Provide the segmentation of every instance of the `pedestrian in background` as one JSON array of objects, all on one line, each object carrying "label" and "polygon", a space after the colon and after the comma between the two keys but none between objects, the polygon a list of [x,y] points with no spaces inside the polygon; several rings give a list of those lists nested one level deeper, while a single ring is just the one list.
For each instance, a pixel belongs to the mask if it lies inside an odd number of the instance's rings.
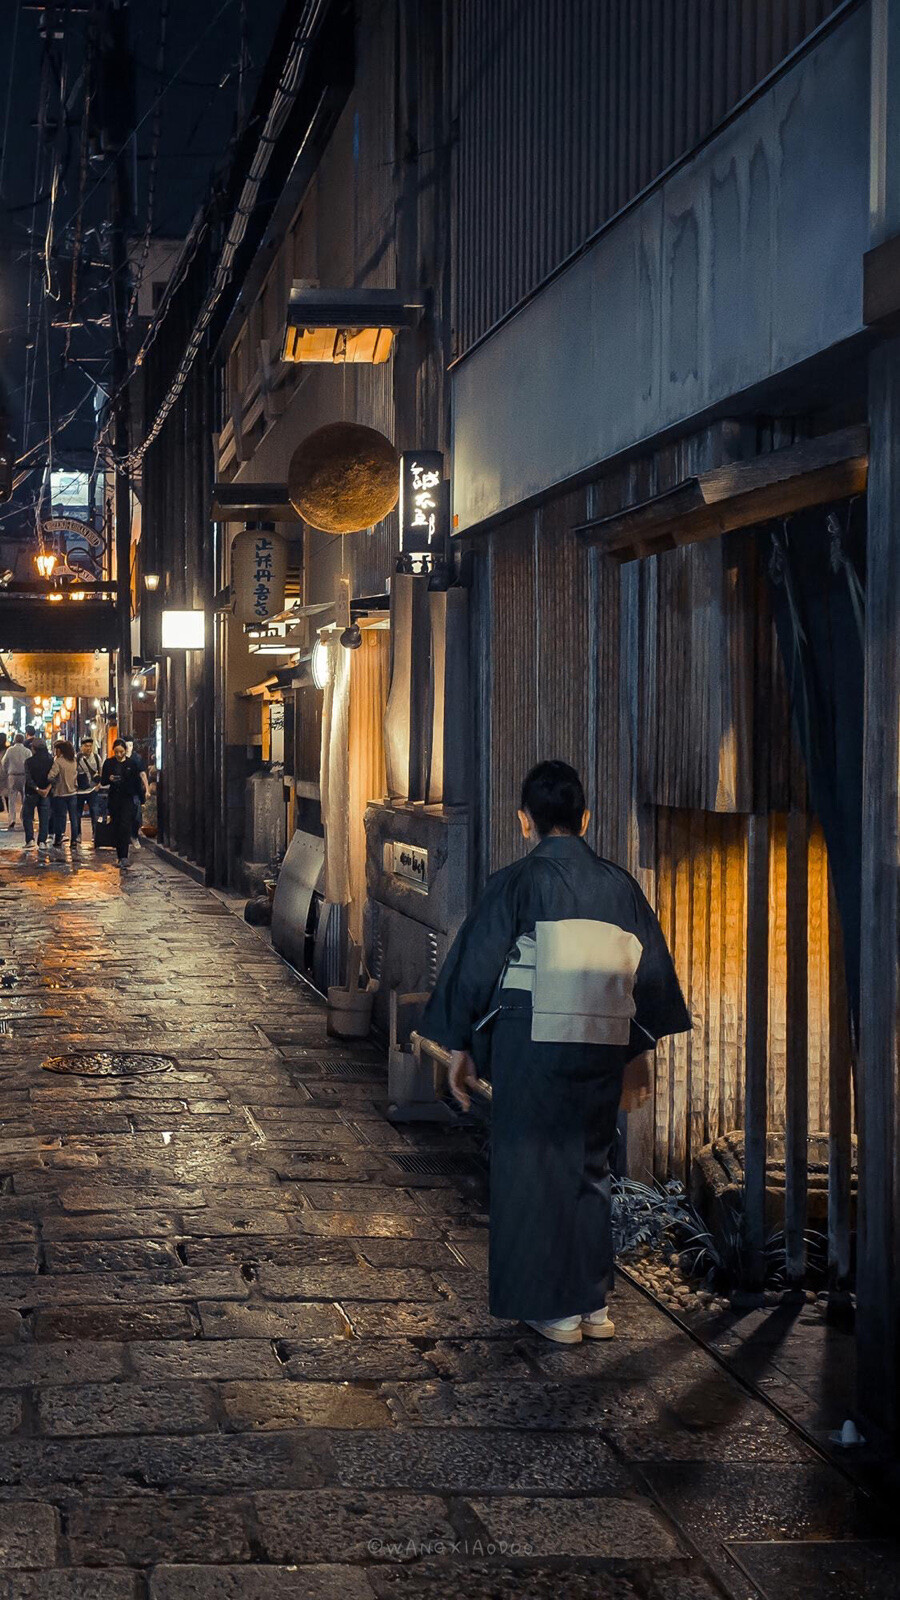
[{"label": "pedestrian in background", "polygon": [[102,763],[96,751],[93,738],[89,735],[84,735],[81,740],[77,763],[77,787],[79,799],[79,819],[83,814],[85,804],[91,819],[92,832],[96,844],[97,823],[103,811],[103,798],[100,787]]},{"label": "pedestrian in background", "polygon": [[53,765],[53,759],[43,738],[36,735],[33,740],[32,749],[25,768],[25,791],[22,812],[26,849],[34,844],[34,820],[36,811],[38,818],[38,835],[37,844],[39,854],[49,850],[49,833],[51,816],[50,775]]},{"label": "pedestrian in background", "polygon": [[128,754],[124,739],[119,738],[114,742],[112,756],[105,761],[101,775],[101,784],[108,792],[109,817],[113,828],[119,868],[127,870],[135,809],[146,793],[146,775],[136,760]]},{"label": "pedestrian in background", "polygon": [[141,754],[137,751],[133,740],[127,739],[126,744],[127,758],[134,763],[143,777],[141,794],[135,796],[132,823],[132,830],[131,849],[140,850],[140,832],[143,820],[143,806],[149,796],[149,780],[145,763]]},{"label": "pedestrian in background", "polygon": [[18,820],[24,798],[25,780],[25,766],[31,752],[22,733],[16,735],[15,739],[4,755],[2,765],[7,784],[9,811],[8,829],[13,830],[19,825]]},{"label": "pedestrian in background", "polygon": [[69,823],[71,848],[73,852],[80,848],[80,806],[77,788],[77,763],[75,749],[68,740],[58,740],[54,746],[54,759],[49,775],[51,790],[51,811],[54,836],[54,848],[57,854],[61,854],[67,819]]}]

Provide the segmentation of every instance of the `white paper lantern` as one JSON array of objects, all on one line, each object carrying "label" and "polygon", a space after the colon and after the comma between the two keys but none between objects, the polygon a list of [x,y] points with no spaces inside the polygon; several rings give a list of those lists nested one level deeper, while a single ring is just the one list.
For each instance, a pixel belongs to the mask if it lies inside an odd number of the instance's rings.
[{"label": "white paper lantern", "polygon": [[236,535],[231,546],[231,570],[235,617],[242,624],[262,623],[285,610],[285,590],[288,562],[288,545],[285,539],[272,529],[248,528]]}]

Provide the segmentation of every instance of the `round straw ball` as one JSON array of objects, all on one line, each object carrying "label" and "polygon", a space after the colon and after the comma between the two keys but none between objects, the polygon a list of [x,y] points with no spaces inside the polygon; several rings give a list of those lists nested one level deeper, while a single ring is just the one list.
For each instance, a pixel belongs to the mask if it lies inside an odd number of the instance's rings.
[{"label": "round straw ball", "polygon": [[373,526],[393,509],[399,497],[399,458],[390,440],[377,430],[359,424],[342,422],[323,426],[300,443],[291,459],[288,477],[288,497],[299,514],[310,526],[334,534],[353,532]]}]

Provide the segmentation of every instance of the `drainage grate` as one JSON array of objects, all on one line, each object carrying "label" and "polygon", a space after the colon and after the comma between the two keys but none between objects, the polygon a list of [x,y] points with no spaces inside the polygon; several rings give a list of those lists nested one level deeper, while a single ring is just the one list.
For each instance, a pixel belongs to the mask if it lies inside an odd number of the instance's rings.
[{"label": "drainage grate", "polygon": [[342,1062],[322,1062],[320,1067],[325,1077],[350,1082],[384,1083],[386,1077],[383,1072],[364,1063]]},{"label": "drainage grate", "polygon": [[163,1073],[173,1069],[178,1064],[173,1057],[150,1052],[102,1051],[71,1052],[61,1056],[49,1057],[42,1062],[43,1069],[59,1074],[107,1078],[140,1076]]},{"label": "drainage grate", "polygon": [[400,1171],[413,1175],[459,1177],[475,1177],[483,1175],[483,1169],[477,1159],[471,1156],[461,1155],[454,1156],[430,1155],[415,1153],[396,1153],[390,1155],[389,1159]]}]

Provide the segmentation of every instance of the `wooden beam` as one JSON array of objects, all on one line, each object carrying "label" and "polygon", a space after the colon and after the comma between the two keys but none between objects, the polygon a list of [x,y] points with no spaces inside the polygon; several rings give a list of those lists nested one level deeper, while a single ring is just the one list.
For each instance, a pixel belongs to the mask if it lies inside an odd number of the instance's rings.
[{"label": "wooden beam", "polygon": [[808,853],[809,849],[808,820],[803,812],[790,812],[787,825],[787,963],[786,986],[787,1018],[785,1108],[785,1242],[788,1285],[799,1290],[805,1277],[808,1198],[809,1077],[808,1054]]},{"label": "wooden beam", "polygon": [[761,1293],[764,1286],[764,1252],[766,1232],[766,1166],[767,1144],[769,881],[769,818],[763,814],[750,816],[748,827],[746,919],[746,972],[744,1226],[748,1258],[749,1287]]},{"label": "wooden beam", "polygon": [[575,528],[579,536],[622,563],[789,514],[808,507],[863,492],[866,488],[868,457],[867,429],[860,425],[746,460],[727,464],[684,481],[669,492],[599,520]]},{"label": "wooden beam", "polygon": [[866,252],[863,257],[863,320],[866,325],[893,326],[900,321],[900,235],[894,235]]},{"label": "wooden beam", "polygon": [[869,398],[872,439],[872,467],[868,501],[867,578],[865,633],[865,730],[863,787],[860,1041],[859,1045],[860,1217],[857,1257],[857,1335],[859,1403],[868,1438],[889,1436],[893,1446],[900,1444],[900,1073],[900,963],[897,956],[900,919],[900,784],[900,538],[900,338],[878,344],[869,357]]},{"label": "wooden beam", "polygon": [[216,522],[271,521],[282,523],[289,522],[298,523],[301,519],[289,500],[286,483],[251,483],[218,481],[215,485],[209,520]]},{"label": "wooden beam", "polygon": [[852,1110],[852,1047],[848,1011],[843,939],[833,889],[829,882],[828,912],[829,1006],[829,1128],[828,1229],[829,1313],[845,1312],[850,1305],[851,1257]]}]

